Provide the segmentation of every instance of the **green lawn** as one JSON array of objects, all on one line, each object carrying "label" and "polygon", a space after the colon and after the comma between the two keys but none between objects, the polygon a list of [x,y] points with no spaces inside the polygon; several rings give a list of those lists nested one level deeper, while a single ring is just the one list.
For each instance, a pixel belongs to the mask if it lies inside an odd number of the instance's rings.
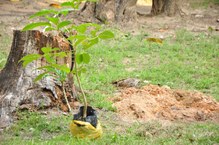
[{"label": "green lawn", "polygon": [[[37,113],[24,112],[20,113],[21,119],[14,125],[5,132],[0,144],[11,145],[15,145],[20,144],[24,145],[39,144],[58,144],[56,145],[64,144],[85,145],[89,144],[94,145],[106,145],[110,144],[121,145],[147,145],[166,144],[170,145],[177,144],[184,145],[190,144],[205,145],[210,144],[219,143],[219,125],[214,124],[210,122],[202,123],[174,123],[174,124],[165,126],[158,122],[137,123],[126,125],[122,124],[124,123],[114,121],[109,119],[108,112],[101,116],[103,126],[104,134],[102,137],[96,140],[80,139],[75,138],[70,135],[68,126],[71,118],[63,115],[55,116],[49,118],[44,115]],[[119,127],[121,129],[115,129]]]},{"label": "green lawn", "polygon": [[[219,36],[207,36],[204,34],[193,34],[185,30],[180,30],[176,32],[176,38],[169,38],[162,43],[164,44],[150,43],[145,40],[144,34],[136,36],[126,35],[118,35],[115,41],[106,43],[107,42],[102,43],[90,50],[92,57],[91,64],[89,64],[88,73],[83,75],[82,82],[85,86],[86,89],[96,92],[96,97],[90,97],[92,100],[107,96],[115,91],[115,89],[111,84],[111,82],[124,78],[133,77],[149,81],[153,84],[169,85],[172,88],[193,90],[197,90],[212,95],[218,100],[219,100],[219,59]],[[98,107],[104,107],[99,104]]]},{"label": "green lawn", "polygon": [[[138,78],[143,81],[146,80],[153,84],[169,85],[172,88],[192,90],[197,90],[211,95],[219,101],[219,37],[214,35],[194,34],[185,30],[178,30],[175,38],[166,38],[162,44],[147,42],[145,34],[140,34],[136,36],[122,33],[117,31],[115,40],[108,42],[103,42],[90,49],[92,56],[91,64],[89,65],[87,73],[82,75],[82,84],[84,84],[84,88],[90,92],[88,98],[91,105],[99,108],[103,108],[100,114],[100,118],[104,130],[104,134],[102,138],[95,140],[85,140],[74,138],[70,135],[68,126],[73,116],[57,115],[48,116],[39,113],[27,112],[22,112],[18,113],[20,119],[10,128],[0,135],[1,140],[0,144],[10,145],[15,144],[58,144],[56,145],[64,144],[85,145],[89,144],[98,145],[107,145],[111,144],[120,145],[147,145],[166,144],[170,145],[177,144],[181,145],[190,144],[205,145],[219,143],[219,127],[218,123],[208,122],[196,122],[184,123],[180,122],[174,123],[165,126],[158,122],[139,123],[129,124],[114,119],[116,114],[111,111],[116,110],[106,98],[112,97],[116,89],[110,82],[124,78],[133,77]],[[6,59],[5,55],[2,57]]]}]

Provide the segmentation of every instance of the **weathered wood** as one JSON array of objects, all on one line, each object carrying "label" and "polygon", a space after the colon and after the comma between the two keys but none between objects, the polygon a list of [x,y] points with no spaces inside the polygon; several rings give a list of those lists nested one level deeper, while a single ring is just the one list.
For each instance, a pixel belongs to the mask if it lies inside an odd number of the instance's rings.
[{"label": "weathered wood", "polygon": [[[27,31],[23,32],[21,31],[15,30],[13,36],[13,41],[8,59],[6,64],[4,68],[0,73],[0,128],[9,125],[13,121],[12,114],[17,108],[34,107],[32,108],[52,107],[56,106],[64,111],[68,111],[61,87],[59,83],[48,77],[41,80],[35,83],[33,81],[37,75],[41,74],[43,72],[34,68],[36,68],[45,65],[45,60],[39,60],[28,64],[26,68],[23,68],[21,62],[18,61],[27,54],[42,53],[41,48],[46,46],[57,47],[63,50],[68,50],[70,49],[69,45],[58,36],[53,36],[49,35],[47,36],[42,33],[38,31]],[[66,89],[67,95],[69,102],[73,102],[74,98],[73,93],[73,77],[69,76],[68,82],[66,84]],[[64,63],[71,64],[71,57],[57,60],[60,63]]]},{"label": "weathered wood", "polygon": [[[103,23],[108,22],[120,22],[135,21],[137,17],[137,13],[136,8],[137,0],[99,0],[99,1],[95,3],[91,2],[85,2],[84,6],[79,14],[85,16],[87,20],[92,21],[96,19]],[[173,16],[177,14],[181,14],[182,12],[179,6],[180,1],[178,0],[153,0],[152,3],[151,15],[156,15],[163,14],[169,16]]]},{"label": "weathered wood", "polygon": [[179,1],[177,0],[153,0],[152,3],[152,5],[151,14],[154,15],[164,14],[168,16],[173,16],[178,13],[180,13],[179,5]]},{"label": "weathered wood", "polygon": [[95,18],[102,22],[117,21],[129,21],[133,19],[137,14],[135,8],[137,1],[138,0],[99,0],[99,1],[95,3],[91,2],[86,2],[80,13],[82,15]]}]

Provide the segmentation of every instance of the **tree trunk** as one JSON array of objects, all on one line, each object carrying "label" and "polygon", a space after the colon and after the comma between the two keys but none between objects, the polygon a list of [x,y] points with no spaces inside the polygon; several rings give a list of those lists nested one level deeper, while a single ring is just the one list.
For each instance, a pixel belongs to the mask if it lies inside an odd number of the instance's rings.
[{"label": "tree trunk", "polygon": [[[91,2],[86,2],[80,13],[80,15],[87,17],[84,19],[95,18],[104,23],[110,21],[131,21],[135,20],[137,15],[136,8],[137,0],[99,0],[99,1],[95,3]],[[179,4],[179,0],[152,0],[152,5],[151,14],[154,15],[164,14],[169,16],[173,16],[178,13],[180,14]]]},{"label": "tree trunk", "polygon": [[152,7],[151,14],[154,15],[165,14],[169,16],[173,16],[178,13],[180,12],[179,7],[179,1],[177,0],[153,0],[152,3]]},{"label": "tree trunk", "polygon": [[[45,65],[45,60],[38,60],[27,65],[24,69],[19,61],[21,58],[27,54],[42,53],[41,48],[46,46],[57,47],[63,50],[68,50],[70,49],[69,45],[57,36],[44,36],[41,32],[37,31],[28,31],[24,32],[16,30],[13,35],[13,41],[10,53],[5,67],[0,73],[0,128],[9,125],[13,121],[12,114],[15,110],[20,108],[27,109],[35,109],[53,107],[58,107],[64,111],[68,111],[68,110],[63,94],[62,89],[59,83],[48,77],[41,80],[35,83],[34,82],[35,77],[43,72],[35,68]],[[73,102],[75,98],[72,90],[74,90],[72,76],[69,76],[68,83],[66,83],[66,90],[69,102]],[[63,58],[65,59],[56,60],[60,63],[66,63],[70,64],[71,58]]]},{"label": "tree trunk", "polygon": [[80,14],[84,15],[85,16],[93,17],[97,19],[102,22],[115,21],[122,21],[124,20],[129,21],[133,19],[135,19],[136,13],[137,15],[135,8],[137,1],[138,0],[99,0],[99,1],[95,3],[91,2],[86,2]]}]

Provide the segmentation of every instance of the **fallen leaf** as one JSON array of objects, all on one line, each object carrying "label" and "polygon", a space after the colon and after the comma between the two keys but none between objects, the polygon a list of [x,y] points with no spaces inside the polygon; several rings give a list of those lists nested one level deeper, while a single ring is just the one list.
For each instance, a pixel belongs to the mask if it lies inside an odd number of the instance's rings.
[{"label": "fallen leaf", "polygon": [[58,4],[52,3],[48,6],[60,9],[62,7]]},{"label": "fallen leaf", "polygon": [[163,40],[159,38],[147,38],[146,40],[149,42],[153,42],[162,44],[163,42]]}]

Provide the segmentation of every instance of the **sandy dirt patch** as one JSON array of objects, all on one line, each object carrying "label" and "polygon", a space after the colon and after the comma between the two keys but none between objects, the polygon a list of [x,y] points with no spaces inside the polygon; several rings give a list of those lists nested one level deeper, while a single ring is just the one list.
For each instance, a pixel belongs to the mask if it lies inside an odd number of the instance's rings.
[{"label": "sandy dirt patch", "polygon": [[154,85],[148,85],[139,89],[137,88],[127,88],[122,90],[120,94],[112,99],[120,117],[125,120],[149,121],[154,119],[176,121],[203,121],[210,120],[219,121],[219,103],[215,101],[212,97],[199,92],[195,91],[173,90],[168,87],[162,87]]}]

